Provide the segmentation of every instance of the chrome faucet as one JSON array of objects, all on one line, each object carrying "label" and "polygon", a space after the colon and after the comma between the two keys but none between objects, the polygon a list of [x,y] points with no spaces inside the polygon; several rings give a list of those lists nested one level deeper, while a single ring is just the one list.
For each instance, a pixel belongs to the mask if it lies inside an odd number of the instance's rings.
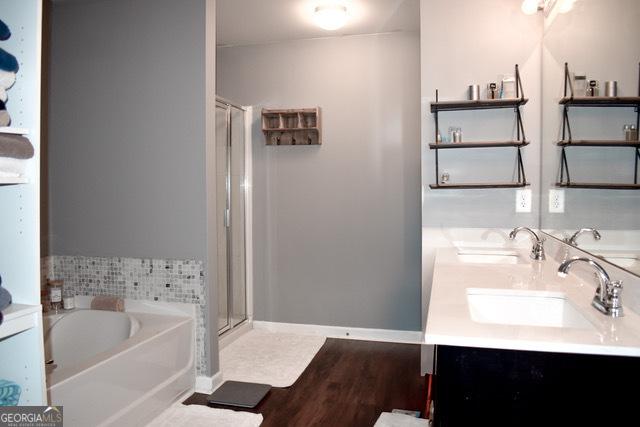
[{"label": "chrome faucet", "polygon": [[543,245],[544,239],[539,238],[537,234],[534,231],[527,227],[517,227],[510,232],[509,236],[510,240],[514,240],[517,234],[521,231],[525,231],[529,232],[532,237],[534,243],[531,252],[530,256],[532,259],[540,261],[545,260],[545,254]]},{"label": "chrome faucet", "polygon": [[623,288],[622,281],[611,281],[609,276],[602,266],[592,259],[584,257],[574,257],[561,263],[558,270],[559,275],[566,276],[574,262],[584,262],[592,266],[596,271],[596,275],[600,282],[599,287],[592,301],[592,306],[604,314],[614,317],[619,317],[623,316],[623,309],[621,301],[621,293]]},{"label": "chrome faucet", "polygon": [[578,246],[577,239],[581,234],[590,232],[595,240],[598,241],[602,238],[600,234],[596,229],[592,228],[581,228],[581,229],[577,231],[569,238],[565,239],[565,242],[569,244],[570,245],[577,247]]}]

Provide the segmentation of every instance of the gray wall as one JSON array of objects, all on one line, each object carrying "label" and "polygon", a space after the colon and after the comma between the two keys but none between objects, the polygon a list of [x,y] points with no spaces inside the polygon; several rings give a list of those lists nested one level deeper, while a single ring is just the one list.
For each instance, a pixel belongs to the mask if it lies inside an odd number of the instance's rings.
[{"label": "gray wall", "polygon": [[53,1],[51,18],[48,113],[49,252],[43,254],[119,257],[197,259],[205,262],[209,321],[214,322],[207,340],[208,374],[218,371],[217,310],[215,284],[216,258],[215,229],[206,225],[215,223],[215,192],[207,193],[207,184],[215,188],[215,135],[212,123],[215,89],[215,0],[96,0],[89,2]]},{"label": "gray wall", "polygon": [[49,157],[51,254],[60,255],[113,256],[205,259],[206,235],[204,134],[205,130],[205,2],[201,0],[174,1],[170,0],[105,0],[88,2],[54,2],[52,24],[49,114]]},{"label": "gray wall", "polygon": [[254,299],[256,319],[283,322],[408,330],[420,330],[420,161],[419,36],[415,33],[390,34],[295,41],[266,45],[223,48],[218,50],[218,94],[239,103],[271,108],[321,106],[323,115],[323,146],[267,147],[260,132],[254,132]]}]

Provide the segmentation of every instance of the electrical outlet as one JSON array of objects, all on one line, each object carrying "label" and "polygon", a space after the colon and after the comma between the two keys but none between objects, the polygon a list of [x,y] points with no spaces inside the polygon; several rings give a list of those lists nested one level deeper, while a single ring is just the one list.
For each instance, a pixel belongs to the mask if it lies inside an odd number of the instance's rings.
[{"label": "electrical outlet", "polygon": [[564,213],[565,197],[565,191],[562,189],[549,189],[549,207],[548,209],[550,213]]},{"label": "electrical outlet", "polygon": [[516,191],[516,212],[527,213],[531,212],[532,206],[532,189],[520,189]]}]

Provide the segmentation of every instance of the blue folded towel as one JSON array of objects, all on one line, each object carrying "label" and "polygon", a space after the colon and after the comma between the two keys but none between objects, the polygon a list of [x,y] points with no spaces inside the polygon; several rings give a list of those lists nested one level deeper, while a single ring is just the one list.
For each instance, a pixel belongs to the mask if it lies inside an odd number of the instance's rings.
[{"label": "blue folded towel", "polygon": [[11,54],[0,48],[0,69],[5,71],[17,73],[19,66],[18,62],[15,56]]},{"label": "blue folded towel", "polygon": [[8,27],[1,19],[0,21],[0,41],[3,41],[9,39],[11,35],[10,29]]},{"label": "blue folded towel", "polygon": [[12,301],[11,298],[11,294],[5,289],[1,286],[2,284],[2,279],[0,275],[0,324],[2,324],[3,318],[2,310],[3,310],[10,305]]},{"label": "blue folded towel", "polygon": [[21,390],[20,386],[10,381],[4,380],[0,380],[0,406],[17,406],[20,398]]},{"label": "blue folded towel", "polygon": [[0,286],[0,311],[4,310],[7,307],[12,303],[12,299],[11,295],[8,290]]}]

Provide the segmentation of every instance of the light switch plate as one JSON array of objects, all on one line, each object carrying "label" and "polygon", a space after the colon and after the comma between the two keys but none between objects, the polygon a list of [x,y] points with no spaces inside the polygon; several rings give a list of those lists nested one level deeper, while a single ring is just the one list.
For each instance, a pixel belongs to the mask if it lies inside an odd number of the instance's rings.
[{"label": "light switch plate", "polygon": [[550,213],[564,213],[565,197],[565,191],[562,189],[549,189],[549,207],[548,209]]},{"label": "light switch plate", "polygon": [[521,213],[530,213],[532,209],[532,189],[520,189],[516,191],[516,212]]}]

